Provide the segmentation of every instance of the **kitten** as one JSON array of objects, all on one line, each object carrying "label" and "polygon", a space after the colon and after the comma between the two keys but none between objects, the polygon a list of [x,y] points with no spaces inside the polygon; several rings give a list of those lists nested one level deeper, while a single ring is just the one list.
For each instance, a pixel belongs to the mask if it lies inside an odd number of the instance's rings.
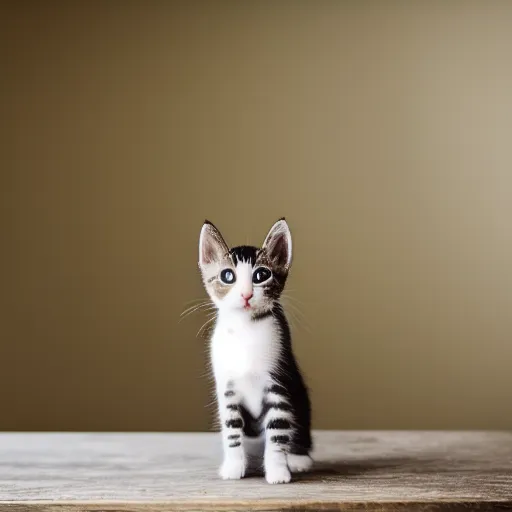
[{"label": "kitten", "polygon": [[312,448],[310,425],[311,410],[307,389],[292,351],[290,329],[279,299],[284,288],[292,260],[292,242],[289,228],[284,218],[273,225],[260,249],[250,246],[240,246],[229,249],[220,233],[212,223],[205,221],[201,231],[199,245],[199,265],[206,290],[217,309],[216,323],[211,340],[211,359],[215,381],[224,452],[224,459],[219,475],[224,479],[239,479],[245,476],[250,451],[255,445],[260,447],[266,479],[270,483],[285,483],[291,481],[291,472],[307,471],[313,462],[309,455]]}]

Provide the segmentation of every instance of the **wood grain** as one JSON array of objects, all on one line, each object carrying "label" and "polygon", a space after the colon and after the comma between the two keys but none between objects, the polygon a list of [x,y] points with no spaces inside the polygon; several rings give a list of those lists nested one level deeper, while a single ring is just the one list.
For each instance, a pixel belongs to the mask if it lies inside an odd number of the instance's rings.
[{"label": "wood grain", "polygon": [[291,484],[270,486],[256,472],[241,481],[222,481],[216,476],[221,454],[217,434],[190,433],[186,434],[0,434],[0,510],[44,512],[140,511],[151,512],[175,510],[474,510],[512,510],[512,432],[344,432],[324,431],[315,433],[315,465],[313,473],[297,476]]}]

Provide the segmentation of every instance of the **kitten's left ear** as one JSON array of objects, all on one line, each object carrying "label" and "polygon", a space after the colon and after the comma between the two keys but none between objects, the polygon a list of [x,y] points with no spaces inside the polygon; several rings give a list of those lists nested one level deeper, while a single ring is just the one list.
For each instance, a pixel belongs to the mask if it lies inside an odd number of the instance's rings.
[{"label": "kitten's left ear", "polygon": [[206,220],[201,230],[199,244],[199,263],[200,267],[204,267],[217,261],[221,261],[228,254],[229,250],[220,232],[213,224]]},{"label": "kitten's left ear", "polygon": [[288,272],[292,262],[292,242],[290,230],[286,221],[283,217],[273,225],[264,241],[262,248],[265,249],[269,257],[274,265],[281,267]]}]

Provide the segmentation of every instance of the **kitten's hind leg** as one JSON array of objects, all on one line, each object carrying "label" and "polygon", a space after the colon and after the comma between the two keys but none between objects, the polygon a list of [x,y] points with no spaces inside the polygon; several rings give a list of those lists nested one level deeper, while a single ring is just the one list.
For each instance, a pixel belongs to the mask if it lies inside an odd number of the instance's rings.
[{"label": "kitten's hind leg", "polygon": [[244,449],[243,436],[243,419],[239,408],[240,400],[233,386],[227,386],[227,389],[218,392],[219,408],[219,413],[222,425],[222,434],[224,454],[224,460],[219,472],[222,479],[239,479],[245,476],[247,463]]},{"label": "kitten's hind leg", "polygon": [[[267,446],[265,450],[264,461],[264,466],[266,481],[271,484],[286,483],[290,482],[291,478],[290,470],[288,468],[287,460],[284,446],[281,444],[285,444],[288,442],[270,440],[270,438],[275,436],[267,434],[267,438],[266,442]],[[285,436],[282,436],[283,441]]]},{"label": "kitten's hind leg", "polygon": [[312,466],[313,462],[312,458],[308,455],[304,455],[292,453],[287,453],[287,461],[289,470],[293,473],[306,472],[310,470]]}]

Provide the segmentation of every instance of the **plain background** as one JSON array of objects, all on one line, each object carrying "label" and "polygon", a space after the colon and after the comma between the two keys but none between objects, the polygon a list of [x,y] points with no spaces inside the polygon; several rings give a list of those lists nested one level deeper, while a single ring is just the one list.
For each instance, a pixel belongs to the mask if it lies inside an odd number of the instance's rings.
[{"label": "plain background", "polygon": [[230,244],[260,243],[274,220],[286,215],[294,237],[295,258],[289,285],[295,349],[312,390],[315,428],[340,429],[512,428],[512,2],[283,1],[279,2],[50,1],[3,1],[0,9],[1,105],[0,404],[1,430],[208,430],[213,412],[206,373],[206,339],[195,336],[206,317],[199,313],[177,323],[188,301],[204,297],[197,268],[197,240],[205,217],[217,224]]}]

